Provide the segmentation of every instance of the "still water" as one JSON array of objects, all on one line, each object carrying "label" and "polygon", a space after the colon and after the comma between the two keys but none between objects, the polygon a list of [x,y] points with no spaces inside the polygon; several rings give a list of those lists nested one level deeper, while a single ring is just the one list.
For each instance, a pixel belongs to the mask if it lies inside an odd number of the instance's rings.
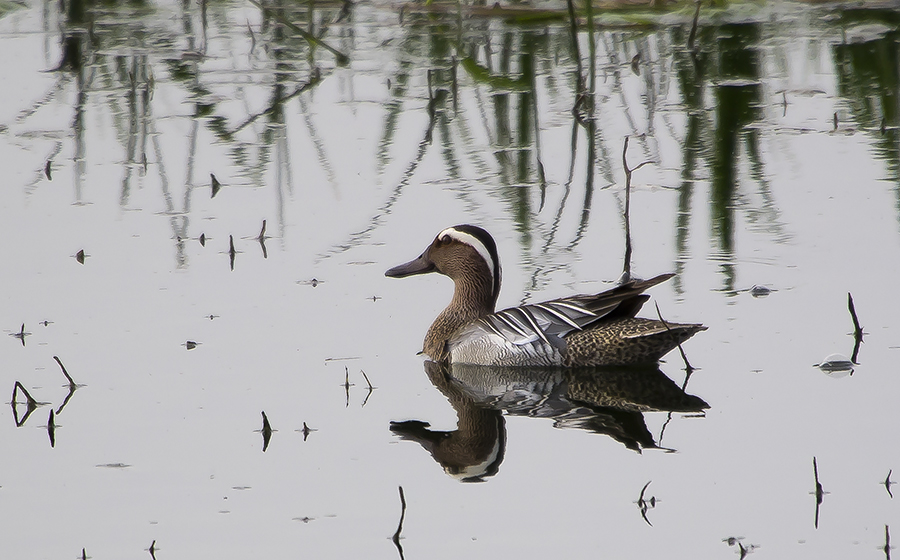
[{"label": "still water", "polygon": [[[441,4],[291,4],[263,10],[251,2],[0,3],[0,126],[2,281],[0,384],[15,403],[0,413],[1,558],[191,558],[676,557],[889,558],[889,533],[900,521],[888,473],[900,467],[896,432],[900,335],[895,280],[900,272],[900,18],[896,3],[852,7],[774,3],[703,7],[693,33],[693,6],[656,12],[577,9],[575,37],[565,3],[503,9]],[[683,346],[694,372],[673,351],[657,370],[580,376],[556,371],[455,371],[449,378],[417,356],[426,328],[451,297],[451,281],[436,274],[397,281],[383,271],[418,255],[439,230],[458,223],[477,223],[495,235],[504,268],[500,307],[610,288],[625,266],[625,168],[632,170],[630,202],[631,272],[640,277],[676,271],[677,277],[655,288],[643,315],[709,326]],[[834,353],[854,358],[853,371],[813,367]],[[865,334],[855,353],[849,292]]]}]

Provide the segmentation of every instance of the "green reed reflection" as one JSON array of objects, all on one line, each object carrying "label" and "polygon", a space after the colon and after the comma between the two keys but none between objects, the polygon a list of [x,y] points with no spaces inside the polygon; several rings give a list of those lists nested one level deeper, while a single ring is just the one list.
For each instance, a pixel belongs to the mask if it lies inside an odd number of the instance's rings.
[{"label": "green reed reflection", "polygon": [[896,29],[900,21],[900,14],[893,10],[846,10],[842,15],[840,25],[845,28],[857,25],[869,25],[882,32],[875,36],[866,36],[859,40],[845,41],[833,46],[834,65],[840,95],[845,99],[853,121],[866,130],[872,137],[875,157],[885,160],[890,179],[895,183],[895,191],[897,199],[898,221],[900,221],[900,135],[897,130],[900,125],[900,32]]},{"label": "green reed reflection", "polygon": [[[291,137],[304,136],[314,151],[303,167],[316,166],[337,198],[346,194],[338,157],[345,148],[319,114],[335,100],[314,95],[324,82],[347,81],[349,103],[359,103],[352,89],[366,79],[365,97],[377,100],[380,114],[372,152],[358,155],[373,161],[374,175],[366,181],[385,187],[383,201],[348,242],[337,244],[333,252],[344,251],[377,229],[427,166],[438,165],[448,187],[474,211],[493,199],[517,232],[523,262],[532,263],[530,291],[538,288],[544,274],[561,268],[554,256],[579,251],[592,228],[609,230],[611,225],[594,219],[599,191],[610,190],[614,204],[623,205],[620,145],[630,135],[636,159],[656,161],[662,175],[659,187],[676,190],[674,219],[660,228],[674,237],[674,269],[684,271],[692,234],[708,236],[726,294],[738,287],[736,235],[749,224],[778,243],[787,238],[774,197],[763,142],[780,124],[765,108],[780,103],[785,92],[766,86],[773,73],[790,73],[786,53],[796,45],[774,38],[785,23],[729,14],[728,7],[702,8],[695,37],[692,28],[694,5],[663,11],[608,10],[575,1],[548,7],[490,8],[462,3],[407,4],[400,13],[346,3],[266,2],[255,8],[253,24],[243,16],[246,5],[227,2],[179,2],[177,15],[141,1],[120,5],[84,0],[45,6],[46,19],[60,19],[57,92],[73,89],[71,130],[70,143],[76,204],[84,202],[94,112],[106,106],[122,153],[119,205],[129,207],[135,188],[152,178],[159,183],[175,242],[178,267],[188,266],[182,242],[190,236],[191,195],[212,170],[198,168],[195,160],[204,131],[223,149],[238,179],[256,187],[273,187],[279,215],[274,223],[284,229],[284,198],[308,175],[294,172],[304,155],[291,151]],[[839,16],[815,32],[831,37],[851,34],[850,39],[831,43],[832,66],[849,113],[840,121],[869,133],[874,156],[885,161],[900,200],[898,15],[890,10],[838,9]],[[160,142],[162,119],[181,122],[184,148],[176,161]],[[53,91],[19,116],[22,121],[55,99]],[[181,98],[183,111],[161,108],[158,97]],[[697,214],[709,213],[709,232],[696,233]],[[562,162],[557,143],[562,136],[568,145]],[[414,138],[415,150],[399,149]]]}]

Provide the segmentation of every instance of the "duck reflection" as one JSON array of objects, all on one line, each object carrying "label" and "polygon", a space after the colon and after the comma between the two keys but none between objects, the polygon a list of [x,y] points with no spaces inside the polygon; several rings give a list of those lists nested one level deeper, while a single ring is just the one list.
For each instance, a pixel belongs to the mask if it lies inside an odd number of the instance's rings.
[{"label": "duck reflection", "polygon": [[609,436],[638,453],[645,448],[658,448],[645,423],[642,413],[651,411],[698,412],[710,407],[702,398],[687,394],[655,366],[641,367],[611,367],[576,369],[544,368],[509,368],[438,363],[426,361],[423,366],[431,382],[446,396],[458,417],[457,429],[452,431],[431,430],[427,422],[419,420],[391,422],[391,430],[403,439],[419,442],[448,474],[464,482],[480,482],[497,473],[505,453],[506,433],[504,414],[553,419],[555,427],[580,429]]}]

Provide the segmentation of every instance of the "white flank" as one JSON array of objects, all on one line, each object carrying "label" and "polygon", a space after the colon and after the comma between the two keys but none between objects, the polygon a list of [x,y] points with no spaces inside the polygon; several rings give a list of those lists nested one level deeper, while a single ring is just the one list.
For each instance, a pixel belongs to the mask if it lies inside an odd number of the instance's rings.
[{"label": "white flank", "polygon": [[445,234],[458,241],[469,245],[475,249],[481,256],[487,265],[492,277],[492,282],[497,279],[497,272],[495,269],[496,264],[486,246],[476,237],[472,235],[455,229],[456,228],[450,227],[439,233],[437,237],[441,239]]}]

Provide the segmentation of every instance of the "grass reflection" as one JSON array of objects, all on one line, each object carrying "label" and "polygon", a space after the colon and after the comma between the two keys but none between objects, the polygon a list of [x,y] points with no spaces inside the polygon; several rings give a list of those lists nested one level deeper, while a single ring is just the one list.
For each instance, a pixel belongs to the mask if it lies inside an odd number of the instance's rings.
[{"label": "grass reflection", "polygon": [[856,30],[855,36],[845,37],[844,41],[833,46],[834,66],[838,84],[838,92],[846,101],[852,120],[857,123],[872,137],[874,156],[885,161],[889,177],[895,184],[897,216],[900,221],[900,114],[900,32],[898,28],[900,16],[895,10],[851,10],[842,12],[840,26],[845,29]]},{"label": "grass reflection", "polygon": [[[188,266],[182,240],[189,238],[192,190],[212,170],[196,168],[202,134],[210,133],[240,177],[256,187],[272,186],[278,214],[274,224],[283,232],[286,199],[307,175],[294,172],[299,160],[311,164],[291,146],[304,135],[315,151],[310,163],[325,175],[336,197],[346,194],[338,157],[344,148],[320,114],[333,99],[314,95],[323,83],[346,79],[349,102],[359,104],[353,85],[363,77],[385,85],[385,98],[370,88],[381,114],[372,152],[359,155],[372,160],[384,202],[373,209],[364,227],[332,252],[348,249],[380,226],[434,150],[450,189],[476,213],[492,199],[516,230],[524,261],[534,264],[530,290],[537,289],[543,273],[559,269],[557,256],[578,251],[590,228],[597,190],[610,189],[621,206],[623,173],[618,157],[623,136],[632,136],[636,157],[659,163],[662,187],[677,190],[673,224],[675,270],[680,272],[688,261],[689,237],[701,207],[694,199],[708,180],[709,239],[726,294],[737,291],[735,234],[748,222],[778,243],[787,239],[766,169],[765,134],[778,126],[764,108],[787,99],[783,91],[767,87],[768,69],[789,73],[788,43],[774,40],[785,24],[729,13],[727,7],[702,8],[695,32],[693,3],[668,10],[612,10],[574,1],[554,7],[489,8],[455,2],[405,6],[399,14],[348,3],[267,2],[251,9],[226,2],[180,2],[175,19],[168,10],[140,2],[117,5],[86,0],[42,7],[45,22],[60,20],[58,50],[46,47],[59,76],[46,95],[18,114],[21,124],[71,90],[72,119],[67,149],[73,156],[74,203],[84,204],[92,140],[102,135],[92,111],[106,111],[122,152],[119,205],[128,208],[136,188],[151,178],[159,183],[173,237],[178,268]],[[850,113],[841,119],[871,134],[873,155],[885,160],[896,187],[900,215],[900,124],[897,13],[879,9],[838,9],[838,15],[814,33],[845,38],[814,56],[831,55],[840,94]],[[186,123],[185,147],[175,160],[165,148],[163,119]],[[569,143],[566,162],[551,141],[561,130]],[[179,99],[181,111],[159,103],[160,96]],[[759,196],[752,200],[742,192],[748,182],[756,185]],[[411,137],[418,140],[412,154],[397,147]],[[660,147],[675,142],[677,155]],[[302,128],[291,117],[298,106]]]}]

